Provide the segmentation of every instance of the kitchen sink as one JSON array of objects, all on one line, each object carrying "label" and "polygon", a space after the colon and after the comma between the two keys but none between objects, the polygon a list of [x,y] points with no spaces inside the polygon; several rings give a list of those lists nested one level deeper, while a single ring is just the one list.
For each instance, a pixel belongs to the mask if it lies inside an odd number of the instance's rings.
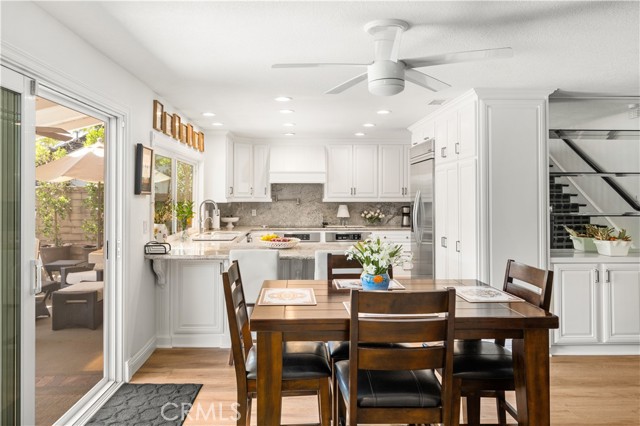
[{"label": "kitchen sink", "polygon": [[230,242],[242,234],[238,232],[212,231],[208,232],[201,233],[197,235],[192,238],[193,241],[226,241]]}]

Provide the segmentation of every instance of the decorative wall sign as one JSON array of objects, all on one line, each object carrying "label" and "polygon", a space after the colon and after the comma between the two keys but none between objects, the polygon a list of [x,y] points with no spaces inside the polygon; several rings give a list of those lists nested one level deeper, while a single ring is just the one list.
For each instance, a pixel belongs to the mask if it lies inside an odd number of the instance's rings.
[{"label": "decorative wall sign", "polygon": [[153,102],[153,127],[155,130],[162,131],[163,110],[163,106],[159,101],[155,100]]},{"label": "decorative wall sign", "polygon": [[139,143],[136,147],[135,171],[134,194],[151,194],[153,163],[153,150]]},{"label": "decorative wall sign", "polygon": [[188,123],[183,123],[181,117],[177,114],[171,114],[164,110],[163,104],[156,100],[153,100],[153,129],[161,132],[201,152],[204,152],[204,133],[195,131],[192,124]]},{"label": "decorative wall sign", "polygon": [[172,132],[172,137],[177,140],[179,140],[179,136],[181,123],[181,119],[179,115],[177,114],[173,114],[172,120],[172,124],[171,128]]}]

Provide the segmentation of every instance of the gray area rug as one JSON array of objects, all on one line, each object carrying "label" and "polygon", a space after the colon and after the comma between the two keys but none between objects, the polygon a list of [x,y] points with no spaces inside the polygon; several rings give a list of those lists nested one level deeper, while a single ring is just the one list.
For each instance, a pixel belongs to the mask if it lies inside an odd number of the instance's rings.
[{"label": "gray area rug", "polygon": [[97,412],[86,425],[97,426],[131,426],[182,425],[190,408],[201,388],[202,384],[123,384],[116,392]]}]

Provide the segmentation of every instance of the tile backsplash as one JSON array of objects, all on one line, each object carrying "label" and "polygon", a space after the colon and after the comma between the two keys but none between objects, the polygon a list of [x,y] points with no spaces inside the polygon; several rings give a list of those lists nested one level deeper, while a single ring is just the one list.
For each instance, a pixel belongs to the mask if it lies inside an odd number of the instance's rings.
[{"label": "tile backsplash", "polygon": [[[321,227],[323,219],[331,225],[336,225],[340,223],[340,219],[336,217],[339,204],[347,204],[351,218],[346,219],[348,225],[367,225],[360,215],[364,210],[379,209],[387,216],[382,220],[381,225],[392,226],[401,226],[401,207],[409,204],[409,202],[350,202],[346,203],[328,202],[322,202],[323,184],[271,184],[271,190],[272,199],[276,196],[280,199],[293,200],[295,201],[261,202],[236,202],[220,204],[221,214],[225,216],[235,216],[240,218],[236,225],[258,226],[265,225],[276,227]],[[256,216],[250,214],[255,208]],[[300,199],[300,204],[296,203],[295,199]]]}]

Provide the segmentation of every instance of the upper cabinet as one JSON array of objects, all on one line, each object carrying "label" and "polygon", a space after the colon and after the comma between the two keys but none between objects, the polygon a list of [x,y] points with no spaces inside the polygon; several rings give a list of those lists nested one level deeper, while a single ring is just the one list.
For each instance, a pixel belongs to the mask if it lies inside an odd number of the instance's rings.
[{"label": "upper cabinet", "polygon": [[227,198],[235,200],[271,201],[270,188],[268,177],[269,146],[265,144],[258,144],[242,142],[235,142],[233,148],[233,169],[232,173],[233,179],[229,186],[229,193]]},{"label": "upper cabinet", "polygon": [[378,195],[378,145],[328,145],[327,150],[327,182],[325,186],[325,194],[324,201],[338,201],[364,199],[376,199]]},{"label": "upper cabinet", "polygon": [[450,112],[435,120],[435,147],[436,163],[440,164],[451,161],[456,161],[460,159],[472,157],[476,156],[476,129],[475,125],[476,107],[476,102],[469,102],[458,109]]},{"label": "upper cabinet", "polygon": [[409,145],[379,145],[379,177],[378,181],[379,193],[379,198],[391,201],[396,200],[405,201],[409,195],[408,180],[409,180],[408,173],[409,166],[408,162],[409,150]]}]

